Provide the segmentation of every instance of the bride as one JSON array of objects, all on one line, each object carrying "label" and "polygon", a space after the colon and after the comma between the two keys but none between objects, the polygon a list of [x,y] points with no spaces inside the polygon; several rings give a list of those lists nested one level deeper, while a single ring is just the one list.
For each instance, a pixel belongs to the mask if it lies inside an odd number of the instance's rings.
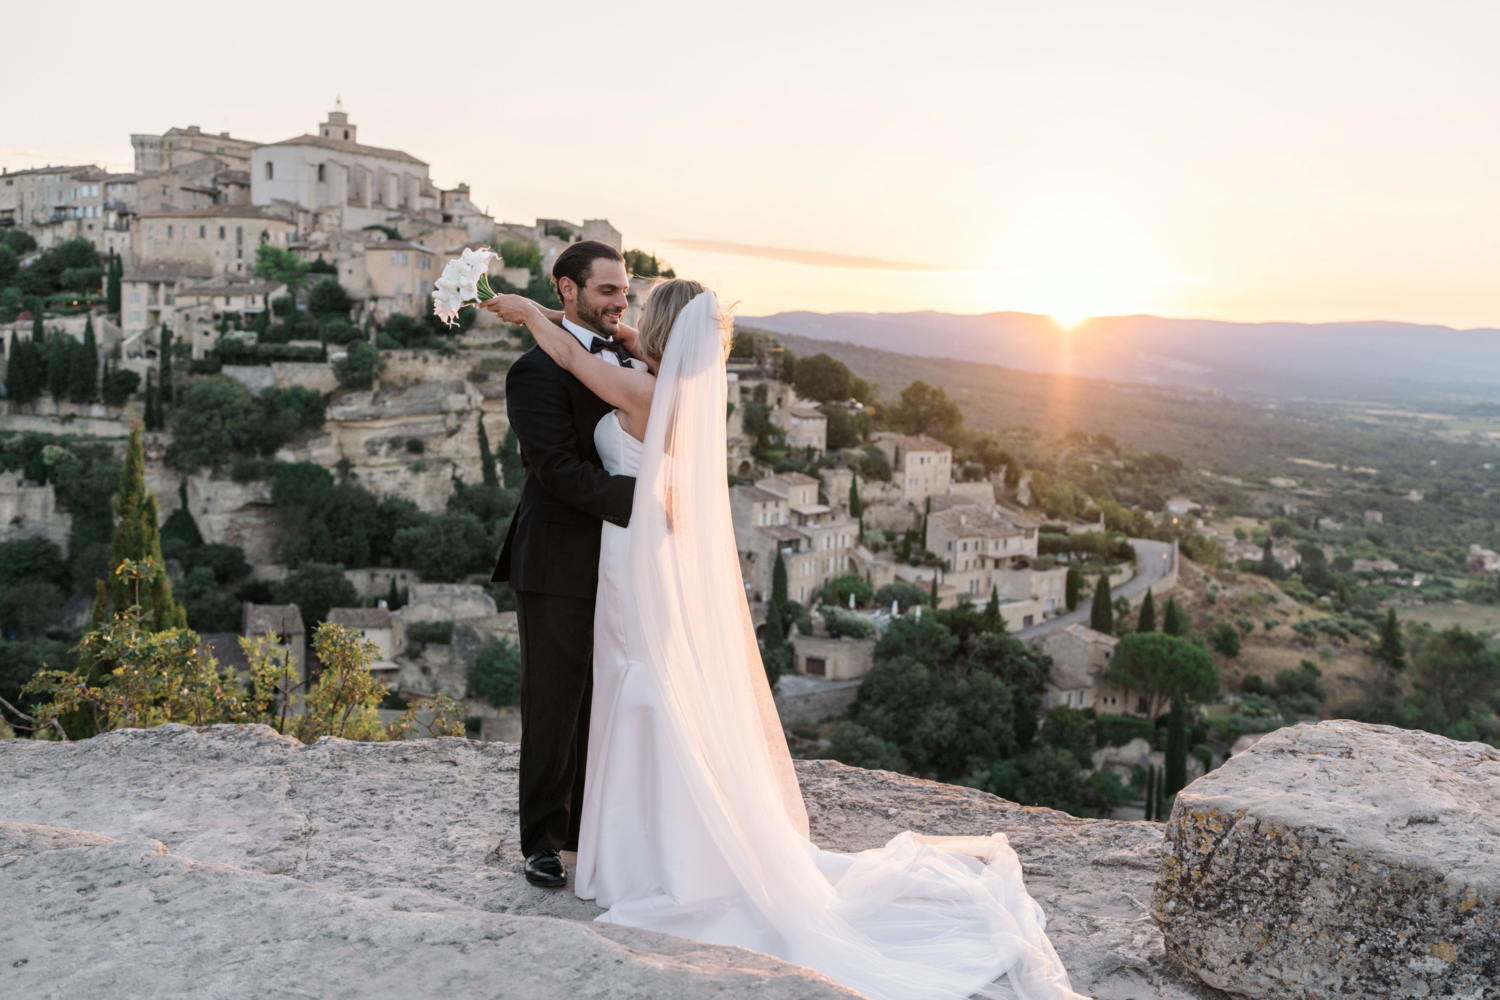
[{"label": "bride", "polygon": [[808,819],[754,636],[735,547],[726,476],[726,357],[732,331],[712,291],[680,278],[657,285],[646,304],[639,331],[626,330],[621,338],[647,369],[616,367],[591,354],[530,299],[504,295],[486,305],[510,322],[525,322],[544,351],[615,409],[598,423],[594,439],[609,473],[637,476],[634,510],[628,529],[604,523],[596,610],[593,701],[575,892],[607,910],[597,919],[767,953],[818,972],[875,1000],[960,1000],[971,996],[1077,1000],[1044,930],[1044,914],[1024,889],[1019,861],[1000,832],[986,837],[928,837],[903,832],[882,848],[851,855],[821,850],[810,842]]}]

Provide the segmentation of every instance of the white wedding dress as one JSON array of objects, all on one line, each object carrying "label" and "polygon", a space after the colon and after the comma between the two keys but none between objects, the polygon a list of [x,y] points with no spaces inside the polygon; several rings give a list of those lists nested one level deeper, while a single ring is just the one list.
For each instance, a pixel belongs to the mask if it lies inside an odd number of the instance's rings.
[{"label": "white wedding dress", "polygon": [[673,328],[660,370],[645,443],[631,439],[611,412],[596,427],[595,442],[609,472],[638,476],[630,528],[603,525],[595,631],[594,690],[575,892],[607,909],[600,920],[756,950],[808,967],[875,1000],[961,1000],[970,996],[1078,1000],[1045,934],[1043,913],[1024,888],[1019,861],[1000,832],[984,837],[928,838],[905,832],[880,849],[849,855],[820,850],[809,841],[807,817],[756,645],[735,549],[725,473],[725,379],[717,300],[705,291],[684,309]]}]

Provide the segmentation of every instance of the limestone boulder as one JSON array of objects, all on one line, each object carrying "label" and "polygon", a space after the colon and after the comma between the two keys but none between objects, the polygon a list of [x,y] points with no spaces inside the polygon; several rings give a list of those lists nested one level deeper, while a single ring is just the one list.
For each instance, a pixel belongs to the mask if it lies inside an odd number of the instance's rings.
[{"label": "limestone boulder", "polygon": [[1426,733],[1341,721],[1278,729],[1180,793],[1169,821],[1153,912],[1163,930],[1167,952],[1211,986],[1254,997],[1492,997],[1500,984],[1500,753],[1487,745],[1457,742]]},{"label": "limestone boulder", "polygon": [[[309,747],[259,726],[125,730],[74,744],[0,740],[0,989],[6,996],[133,997],[269,996],[388,997],[834,998],[854,995],[809,971],[754,953],[591,922],[601,911],[569,893],[538,890],[523,881],[515,807],[518,749],[512,745],[450,739],[368,745],[324,738]],[[1047,809],[1023,808],[981,792],[823,761],[797,763],[816,843],[844,851],[876,847],[906,828],[934,835],[1005,832],[1022,859],[1028,888],[1047,912],[1049,933],[1080,992],[1105,1000],[1149,1000],[1220,996],[1175,970],[1147,909],[1162,844],[1159,824],[1076,819]]]}]

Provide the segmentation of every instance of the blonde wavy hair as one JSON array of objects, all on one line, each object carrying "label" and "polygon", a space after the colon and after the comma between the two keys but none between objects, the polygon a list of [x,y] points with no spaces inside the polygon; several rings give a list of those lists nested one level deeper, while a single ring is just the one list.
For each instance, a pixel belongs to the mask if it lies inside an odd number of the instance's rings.
[{"label": "blonde wavy hair", "polygon": [[[707,290],[701,283],[688,279],[669,279],[656,284],[652,287],[642,313],[639,329],[639,347],[654,362],[659,363],[663,355],[669,335],[681,311],[698,295]],[[727,312],[721,308],[722,335],[726,354],[732,345],[733,338],[732,323]]]}]

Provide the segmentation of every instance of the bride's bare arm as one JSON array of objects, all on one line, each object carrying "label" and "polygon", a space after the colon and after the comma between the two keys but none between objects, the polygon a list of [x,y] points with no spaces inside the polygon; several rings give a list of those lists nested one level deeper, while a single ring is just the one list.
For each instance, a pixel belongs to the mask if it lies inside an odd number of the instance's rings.
[{"label": "bride's bare arm", "polygon": [[619,409],[622,427],[638,440],[643,439],[656,379],[648,372],[614,365],[587,351],[573,335],[552,321],[545,310],[532,300],[518,295],[498,295],[482,304],[507,322],[525,324],[535,337],[538,345],[557,363],[576,377],[602,399]]},{"label": "bride's bare arm", "polygon": [[[619,330],[614,339],[623,344],[633,356],[644,363],[653,375],[657,374],[658,363],[647,357],[639,347],[639,330],[622,322],[619,325]],[[560,310],[552,309],[538,304],[537,307],[541,314],[551,322],[560,326],[565,314]]]}]

